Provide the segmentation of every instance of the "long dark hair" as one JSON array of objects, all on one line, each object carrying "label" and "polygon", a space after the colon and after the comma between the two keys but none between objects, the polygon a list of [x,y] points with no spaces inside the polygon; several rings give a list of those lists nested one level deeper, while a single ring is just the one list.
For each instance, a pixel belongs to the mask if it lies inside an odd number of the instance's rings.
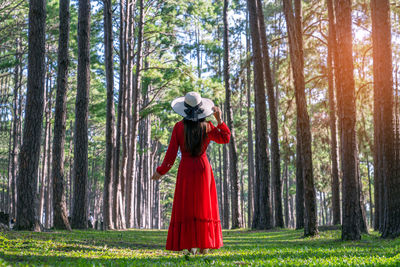
[{"label": "long dark hair", "polygon": [[184,124],[184,134],[185,140],[184,147],[185,145],[185,150],[191,154],[191,156],[198,156],[201,154],[202,150],[202,145],[207,135],[206,131],[207,127],[206,125],[207,123],[204,118],[202,119],[197,120],[199,121],[194,121],[185,119],[183,120]]}]

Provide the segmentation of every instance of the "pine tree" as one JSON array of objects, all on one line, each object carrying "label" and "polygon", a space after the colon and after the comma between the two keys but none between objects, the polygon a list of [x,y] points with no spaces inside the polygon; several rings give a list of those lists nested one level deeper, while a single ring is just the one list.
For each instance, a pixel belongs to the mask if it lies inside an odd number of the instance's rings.
[{"label": "pine tree", "polygon": [[60,0],[60,7],[59,14],[60,20],[59,29],[60,35],[58,49],[58,59],[56,103],[55,109],[54,130],[52,164],[53,190],[53,215],[54,227],[57,229],[71,229],[68,219],[66,207],[65,185],[64,168],[64,151],[66,122],[66,106],[68,82],[68,75],[69,55],[68,51],[69,47],[70,15],[70,0]]},{"label": "pine tree", "polygon": [[340,52],[338,58],[338,68],[337,93],[339,113],[341,141],[341,154],[343,176],[342,183],[342,240],[358,240],[361,238],[360,231],[360,216],[358,187],[357,170],[356,145],[356,138],[355,123],[356,119],[355,98],[355,89],[353,72],[354,68],[353,64],[352,47],[351,4],[351,0],[335,0],[335,8],[337,31],[337,48]]},{"label": "pine tree", "polygon": [[90,0],[83,0],[79,2],[78,27],[78,54],[77,87],[77,92],[75,106],[75,122],[74,145],[74,166],[73,170],[74,184],[73,209],[72,214],[72,227],[79,229],[87,228],[87,202],[88,164],[88,106],[90,82]]},{"label": "pine tree", "polygon": [[45,36],[46,14],[46,1],[42,0],[30,0],[29,5],[28,60],[28,76],[24,126],[22,147],[19,156],[19,171],[17,179],[17,216],[16,229],[23,230],[40,230],[37,215],[37,198],[36,194],[38,179],[38,169],[40,153],[40,143],[42,131],[43,111],[44,100],[43,102],[45,75]]},{"label": "pine tree", "polygon": [[297,135],[298,139],[297,142],[300,142],[301,152],[296,152],[301,155],[302,169],[302,174],[304,185],[304,203],[305,207],[304,226],[304,236],[313,236],[318,234],[317,221],[317,214],[316,195],[314,185],[313,169],[312,164],[311,135],[310,122],[307,109],[307,105],[305,93],[304,67],[302,31],[301,12],[301,0],[294,0],[295,8],[294,13],[291,0],[283,0],[283,6],[289,38],[289,46],[291,63],[294,79],[298,129],[299,133]]}]

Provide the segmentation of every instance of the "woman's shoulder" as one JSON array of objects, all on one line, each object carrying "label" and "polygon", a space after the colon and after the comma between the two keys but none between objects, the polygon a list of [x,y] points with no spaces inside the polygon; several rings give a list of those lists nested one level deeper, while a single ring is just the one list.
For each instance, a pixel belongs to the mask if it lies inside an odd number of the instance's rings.
[{"label": "woman's shoulder", "polygon": [[181,121],[176,122],[174,126],[174,129],[179,130],[182,128],[183,130],[184,126],[183,120],[179,120]]},{"label": "woman's shoulder", "polygon": [[[208,133],[215,129],[216,128],[211,121],[205,121],[206,123],[206,132]],[[184,123],[183,119],[179,121],[175,123],[174,129],[175,128],[182,128],[184,127]]]}]

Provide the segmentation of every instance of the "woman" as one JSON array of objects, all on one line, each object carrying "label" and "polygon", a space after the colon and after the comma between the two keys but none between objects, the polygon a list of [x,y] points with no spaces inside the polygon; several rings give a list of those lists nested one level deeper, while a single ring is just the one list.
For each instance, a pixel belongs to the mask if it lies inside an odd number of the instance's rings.
[{"label": "woman", "polygon": [[[151,179],[159,180],[173,165],[180,147],[182,157],[178,171],[170,224],[167,238],[166,249],[176,251],[187,249],[196,255],[196,249],[200,248],[200,253],[205,254],[210,249],[219,249],[223,244],[220,219],[219,215],[216,186],[213,173],[206,154],[206,149],[211,140],[221,144],[230,142],[230,131],[221,118],[221,112],[210,99],[202,98],[197,92],[189,92],[183,97],[175,99],[171,105],[174,111],[185,118],[175,124],[167,151],[163,162],[157,169]],[[213,113],[218,123],[217,127],[204,119],[212,114]]]}]

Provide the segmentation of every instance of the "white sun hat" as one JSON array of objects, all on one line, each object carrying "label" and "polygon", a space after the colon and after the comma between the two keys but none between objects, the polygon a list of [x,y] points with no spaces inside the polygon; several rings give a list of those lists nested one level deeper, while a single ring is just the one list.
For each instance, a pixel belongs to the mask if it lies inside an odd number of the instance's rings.
[{"label": "white sun hat", "polygon": [[213,101],[207,98],[202,98],[199,93],[195,92],[189,92],[183,97],[178,97],[172,101],[171,106],[175,112],[182,116],[186,119],[194,121],[204,118],[213,114],[213,109],[214,105]]}]

